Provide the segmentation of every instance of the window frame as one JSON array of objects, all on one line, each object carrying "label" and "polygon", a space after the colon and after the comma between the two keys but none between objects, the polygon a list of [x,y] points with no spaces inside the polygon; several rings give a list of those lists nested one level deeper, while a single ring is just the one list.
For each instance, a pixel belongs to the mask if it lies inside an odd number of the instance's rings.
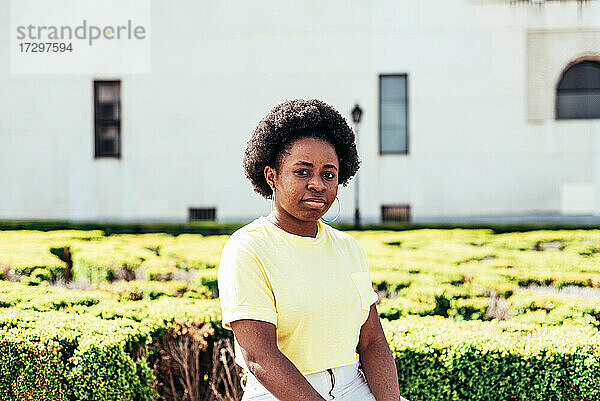
[{"label": "window frame", "polygon": [[[378,79],[378,125],[379,155],[409,155],[409,133],[410,129],[409,124],[409,82],[407,73],[392,73],[388,74],[379,74]],[[382,86],[383,78],[387,77],[404,77],[405,81],[405,119],[406,123],[405,134],[405,150],[401,151],[392,151],[383,149],[382,130]]]},{"label": "window frame", "polygon": [[[600,68],[600,60],[596,59],[586,58],[581,58],[566,66],[561,73],[559,78],[556,84],[554,94],[554,120],[558,121],[581,120],[593,120],[600,119],[600,117],[571,117],[559,116],[559,94],[564,94],[570,92],[577,92],[589,90],[589,88],[583,89],[571,89],[559,88],[564,79],[566,74],[575,67],[579,65],[587,62],[591,63],[596,64],[596,68]],[[597,87],[593,89],[598,90]]]},{"label": "window frame", "polygon": [[[93,80],[93,91],[94,89],[93,98],[94,106],[93,110],[94,114],[94,159],[107,158],[115,158],[120,159],[122,152],[121,127],[122,114],[121,91],[121,80]],[[99,118],[98,108],[102,104],[98,101],[99,93],[99,87],[104,84],[118,84],[119,90],[119,96],[117,104],[119,119],[103,119]],[[109,125],[117,125],[117,152],[108,154],[108,153],[100,153],[100,142],[99,127]],[[102,124],[103,121],[113,122],[113,124]]]}]

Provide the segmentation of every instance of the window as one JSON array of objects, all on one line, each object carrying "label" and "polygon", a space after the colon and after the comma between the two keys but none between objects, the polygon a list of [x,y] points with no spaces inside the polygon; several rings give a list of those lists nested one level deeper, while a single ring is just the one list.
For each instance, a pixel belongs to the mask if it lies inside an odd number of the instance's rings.
[{"label": "window", "polygon": [[410,205],[381,205],[382,218],[381,216],[382,222],[409,222],[411,218],[410,217]]},{"label": "window", "polygon": [[120,119],[121,115],[120,104],[120,81],[94,81],[94,110],[95,132],[95,157],[113,157],[120,158],[121,149],[120,130]]},{"label": "window", "polygon": [[563,74],[557,87],[556,102],[556,119],[596,119],[600,118],[600,63],[595,61],[582,61],[568,68]]},{"label": "window", "polygon": [[216,208],[189,208],[189,221],[200,220],[216,220]]},{"label": "window", "polygon": [[408,110],[407,87],[407,74],[402,74],[398,75],[380,75],[379,80],[379,124],[380,154],[393,153],[400,153],[404,154],[408,153]]}]

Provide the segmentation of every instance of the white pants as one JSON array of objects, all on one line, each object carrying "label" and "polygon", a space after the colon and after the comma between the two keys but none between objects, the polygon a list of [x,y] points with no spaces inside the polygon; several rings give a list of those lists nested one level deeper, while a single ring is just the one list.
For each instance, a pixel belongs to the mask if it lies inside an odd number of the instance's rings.
[{"label": "white pants", "polygon": [[[334,368],[328,370],[304,375],[307,380],[318,393],[327,400],[346,401],[376,401],[367,383],[363,372],[358,368],[359,362],[353,364]],[[277,400],[250,372],[246,372],[247,380],[246,384],[242,386],[244,390],[244,394],[241,401],[262,401]]]}]

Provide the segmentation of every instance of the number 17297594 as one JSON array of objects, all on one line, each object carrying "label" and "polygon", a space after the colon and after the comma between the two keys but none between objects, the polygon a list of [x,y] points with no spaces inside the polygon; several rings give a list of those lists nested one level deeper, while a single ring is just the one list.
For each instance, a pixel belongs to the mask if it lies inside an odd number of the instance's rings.
[{"label": "number 17297594", "polygon": [[73,50],[72,43],[63,43],[41,42],[20,42],[19,45],[20,51],[23,53],[28,53],[57,52],[72,52]]}]

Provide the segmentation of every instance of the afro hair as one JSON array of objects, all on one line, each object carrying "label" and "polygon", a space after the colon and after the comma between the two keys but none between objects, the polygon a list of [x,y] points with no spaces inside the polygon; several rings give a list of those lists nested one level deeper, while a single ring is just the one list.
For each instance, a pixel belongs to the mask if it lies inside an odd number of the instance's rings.
[{"label": "afro hair", "polygon": [[282,155],[294,141],[300,138],[309,137],[326,140],[332,144],[338,156],[340,167],[338,183],[346,186],[348,182],[358,171],[360,164],[356,147],[354,134],[343,117],[331,106],[317,99],[306,100],[301,99],[287,101],[276,106],[258,124],[247,143],[243,159],[243,164],[246,176],[251,182],[256,192],[266,198],[270,198],[273,193],[264,176],[264,168],[268,165],[277,169]]}]

